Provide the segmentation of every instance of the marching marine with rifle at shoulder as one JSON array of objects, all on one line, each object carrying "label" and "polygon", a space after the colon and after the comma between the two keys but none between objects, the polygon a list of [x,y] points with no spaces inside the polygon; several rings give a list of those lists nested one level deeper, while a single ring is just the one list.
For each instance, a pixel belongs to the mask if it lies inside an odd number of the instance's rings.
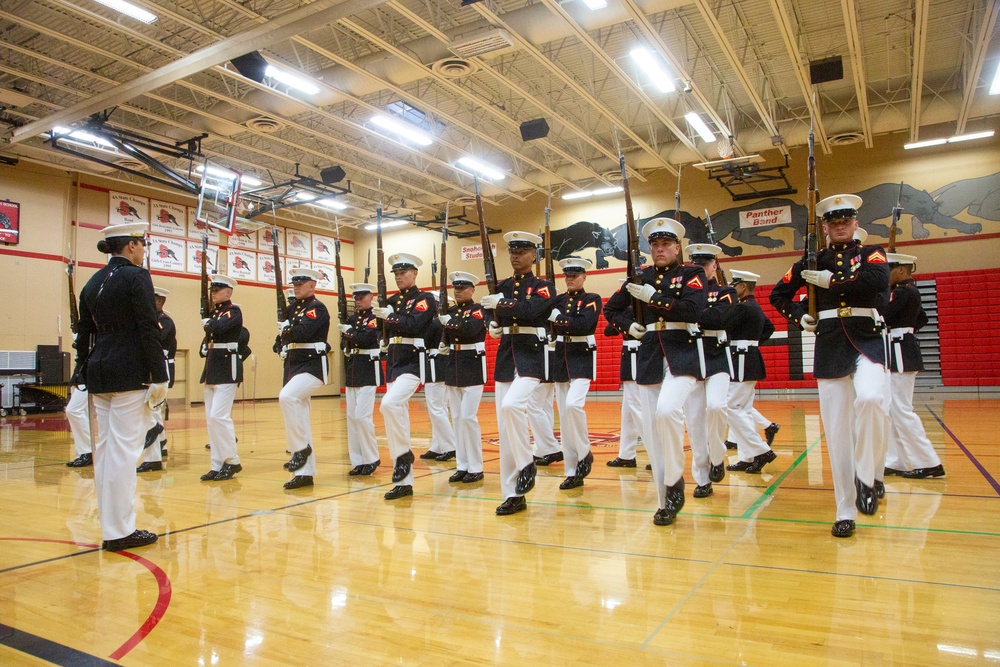
[{"label": "marching marine with rifle at shoulder", "polygon": [[356,283],[349,286],[355,301],[355,312],[339,325],[345,360],[345,377],[348,450],[352,468],[348,475],[372,475],[380,464],[373,418],[373,413],[377,388],[385,384],[380,355],[382,332],[372,308],[375,286],[367,283]]},{"label": "marching marine with rifle at shoulder", "polygon": [[[78,355],[70,382],[72,390],[65,412],[72,433],[76,458],[66,463],[67,467],[80,468],[93,465],[93,455],[88,393],[82,377],[81,368],[81,360]],[[70,260],[67,267],[70,313],[70,325],[73,336],[73,347],[77,349],[77,339],[79,328],[78,302],[74,282],[74,262]]]}]

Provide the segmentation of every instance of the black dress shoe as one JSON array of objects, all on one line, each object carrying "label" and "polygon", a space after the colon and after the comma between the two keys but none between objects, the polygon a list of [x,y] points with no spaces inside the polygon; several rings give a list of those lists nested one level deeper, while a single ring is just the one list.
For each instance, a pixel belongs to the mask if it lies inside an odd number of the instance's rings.
[{"label": "black dress shoe", "polygon": [[940,477],[945,475],[945,471],[942,464],[937,465],[937,466],[925,468],[918,468],[902,473],[903,478],[916,479],[921,479],[931,477]]},{"label": "black dress shoe", "polygon": [[628,459],[624,459],[620,457],[616,457],[616,458],[609,461],[605,464],[609,467],[636,468],[636,458]]},{"label": "black dress shoe", "polygon": [[412,485],[399,485],[384,494],[384,498],[387,500],[393,500],[408,496],[413,496]]},{"label": "black dress shoe", "polygon": [[665,526],[674,523],[676,518],[676,513],[671,510],[664,508],[662,508],[657,510],[654,516],[653,523],[658,526]]},{"label": "black dress shoe", "polygon": [[144,449],[148,448],[157,443],[159,435],[164,431],[164,427],[158,423],[146,431],[144,443]]},{"label": "black dress shoe", "polygon": [[567,477],[559,486],[559,489],[566,490],[575,488],[580,487],[584,485],[584,481],[582,477],[577,475]]},{"label": "black dress shoe", "polygon": [[435,459],[437,461],[447,461],[455,458],[457,453],[453,450],[445,452],[436,456]]},{"label": "black dress shoe", "polygon": [[484,473],[482,472],[475,473],[467,472],[461,482],[468,484],[478,482],[484,480]]},{"label": "black dress shoe", "polygon": [[296,475],[282,486],[286,489],[293,489],[310,486],[314,486],[313,476],[305,475]]},{"label": "black dress shoe", "polygon": [[902,476],[906,472],[901,470],[885,467],[884,470],[884,476]]},{"label": "black dress shoe", "polygon": [[145,462],[139,465],[136,469],[136,473],[142,473],[156,471],[163,471],[162,462],[156,461],[152,461],[150,462]]},{"label": "black dress shoe", "polygon": [[83,467],[87,467],[93,465],[92,453],[86,453],[80,455],[72,461],[66,463],[67,466],[76,468]]},{"label": "black dress shoe", "polygon": [[113,540],[105,540],[102,544],[103,549],[109,551],[119,551],[148,545],[156,542],[159,538],[156,534],[143,530],[136,530],[132,534],[125,537]]},{"label": "black dress shoe", "polygon": [[646,470],[652,470],[652,468],[651,463],[647,463],[645,467]]},{"label": "black dress shoe", "polygon": [[766,452],[755,456],[745,471],[749,473],[760,473],[765,465],[775,460],[777,456],[771,449]]},{"label": "black dress shoe", "polygon": [[873,488],[866,485],[856,478],[856,507],[862,513],[868,515],[873,515],[877,512],[878,506],[878,499]]},{"label": "black dress shoe", "polygon": [[685,503],[685,494],[684,496],[685,482],[682,476],[673,486],[667,486],[666,501],[666,508],[672,510],[675,515],[682,509]]},{"label": "black dress shoe", "polygon": [[363,476],[369,476],[373,474],[379,466],[379,462],[373,463],[360,465],[361,471],[358,473]]},{"label": "black dress shoe", "polygon": [[365,467],[364,463],[356,466],[349,471],[349,476],[357,476],[362,474],[362,471]]},{"label": "black dress shoe", "polygon": [[768,446],[771,446],[775,437],[777,433],[780,429],[780,425],[776,423],[772,423],[767,427],[765,429],[765,435]]},{"label": "black dress shoe", "polygon": [[204,474],[200,477],[201,481],[210,481],[215,480],[220,471],[211,470]]},{"label": "black dress shoe", "polygon": [[851,520],[840,520],[835,522],[831,530],[831,534],[835,537],[840,538],[844,538],[851,537],[855,531],[855,521]]},{"label": "black dress shoe", "polygon": [[534,462],[537,466],[548,466],[553,463],[563,461],[565,457],[561,451],[548,454],[540,457],[535,455]]},{"label": "black dress shoe", "polygon": [[738,449],[738,447],[737,443],[731,441],[725,440],[724,444],[727,450],[733,450]]},{"label": "black dress shoe", "polygon": [[885,492],[885,487],[883,481],[875,480],[873,488],[875,495],[878,499],[884,498]]},{"label": "black dress shoe", "polygon": [[495,511],[497,515],[510,515],[522,511],[526,509],[526,502],[523,496],[514,496],[506,499],[502,504],[497,507]]},{"label": "black dress shoe", "polygon": [[309,457],[312,453],[312,449],[310,445],[308,445],[303,449],[292,453],[290,460],[283,465],[283,468],[291,472],[297,471],[306,465]]},{"label": "black dress shoe", "polygon": [[425,460],[435,460],[440,454],[439,452],[435,452],[428,450],[423,453],[419,455],[419,458]]},{"label": "black dress shoe", "polygon": [[535,463],[531,463],[519,472],[516,482],[515,489],[516,493],[520,494],[524,494],[528,492],[534,487],[537,470]]},{"label": "black dress shoe", "polygon": [[462,482],[467,473],[466,471],[460,470],[456,470],[456,472],[451,475],[447,480],[451,483],[455,483]]},{"label": "black dress shoe", "polygon": [[242,471],[242,464],[223,464],[222,468],[215,477],[215,481],[233,480],[235,474]]},{"label": "black dress shoe", "polygon": [[576,477],[579,477],[581,480],[589,475],[592,469],[592,466],[594,459],[592,452],[588,451],[587,455],[583,459],[579,461],[576,467]]},{"label": "black dress shoe", "polygon": [[410,474],[412,464],[414,463],[415,459],[412,451],[408,451],[397,458],[393,469],[392,480],[395,483],[401,481]]},{"label": "black dress shoe", "polygon": [[710,466],[709,478],[711,482],[720,482],[724,479],[725,475],[725,467],[723,463],[718,464]]},{"label": "black dress shoe", "polygon": [[211,449],[211,445],[212,444],[208,443],[203,447],[206,449]]},{"label": "black dress shoe", "polygon": [[713,494],[714,492],[711,481],[707,485],[697,485],[693,493],[693,498],[704,498],[709,496]]},{"label": "black dress shoe", "polygon": [[731,464],[726,466],[726,470],[731,471],[746,471],[752,464],[752,462],[740,461],[735,462],[737,463]]}]

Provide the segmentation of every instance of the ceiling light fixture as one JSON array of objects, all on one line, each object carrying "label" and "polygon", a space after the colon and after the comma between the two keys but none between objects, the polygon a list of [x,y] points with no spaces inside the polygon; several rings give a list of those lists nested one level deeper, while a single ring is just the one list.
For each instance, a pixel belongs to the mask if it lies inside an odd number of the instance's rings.
[{"label": "ceiling light fixture", "polygon": [[504,180],[505,175],[499,168],[471,157],[466,157],[459,158],[458,163],[471,170],[491,180],[499,181]]},{"label": "ceiling light fixture", "polygon": [[[241,186],[257,187],[262,185],[262,181],[251,176],[245,175],[241,175]],[[224,177],[230,177],[233,175],[229,171],[212,167],[209,168],[209,173],[215,176]],[[204,165],[199,165],[196,167],[196,171],[200,174],[204,171]]]},{"label": "ceiling light fixture", "polygon": [[348,206],[347,204],[331,198],[326,198],[311,203],[313,205],[335,210],[345,210]]},{"label": "ceiling light fixture", "polygon": [[989,95],[996,95],[1000,94],[1000,63],[998,63],[997,69],[993,78],[993,80],[989,90]]},{"label": "ceiling light fixture", "polygon": [[596,10],[604,8],[607,6],[606,0],[583,0],[584,2],[590,10]]},{"label": "ceiling light fixture", "polygon": [[674,92],[676,88],[670,76],[654,54],[644,47],[635,47],[629,54],[637,64],[646,74],[655,85],[664,93]]},{"label": "ceiling light fixture", "polygon": [[691,126],[705,142],[710,143],[715,142],[715,135],[707,125],[696,112],[690,112],[685,115],[685,118]]},{"label": "ceiling light fixture", "polygon": [[907,150],[940,145],[948,143],[955,143],[972,140],[993,137],[995,132],[992,130],[955,136],[948,138],[940,138],[905,144],[903,149]]},{"label": "ceiling light fixture", "polygon": [[592,190],[574,192],[566,194],[561,197],[564,200],[572,200],[621,192],[623,192],[623,187],[619,186],[615,186],[611,187],[603,188]]},{"label": "ceiling light fixture", "polygon": [[403,122],[386,115],[378,114],[369,119],[371,123],[379,127],[397,135],[405,141],[412,142],[422,146],[430,146],[433,142],[430,136],[408,123]]},{"label": "ceiling light fixture", "polygon": [[273,79],[290,87],[310,95],[315,95],[320,92],[320,88],[309,80],[298,75],[276,67],[270,64],[265,71],[265,76]]},{"label": "ceiling light fixture", "polygon": [[[392,227],[402,226],[410,223],[407,221],[393,221],[391,222],[383,222],[381,226],[384,229]],[[367,231],[375,231],[377,226],[376,223],[370,223],[363,228]]]},{"label": "ceiling light fixture", "polygon": [[151,13],[146,10],[124,0],[94,0],[100,4],[144,23],[149,24],[157,20],[157,16]]}]

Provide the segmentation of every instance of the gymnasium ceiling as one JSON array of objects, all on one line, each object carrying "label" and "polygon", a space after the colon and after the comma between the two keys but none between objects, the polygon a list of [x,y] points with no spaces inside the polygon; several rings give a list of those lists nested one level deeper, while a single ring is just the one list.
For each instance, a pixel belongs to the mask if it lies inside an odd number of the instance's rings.
[{"label": "gymnasium ceiling", "polygon": [[[486,0],[463,6],[456,0],[131,0],[158,17],[148,25],[89,0],[0,0],[0,155],[143,183],[137,176],[53,151],[39,136],[53,127],[78,125],[94,113],[110,110],[109,125],[172,143],[207,133],[200,146],[205,155],[268,183],[286,181],[296,172],[317,179],[322,168],[341,164],[351,183],[340,218],[350,225],[367,221],[381,195],[388,209],[430,217],[444,211],[446,201],[469,203],[474,181],[456,160],[470,155],[504,169],[505,180],[482,184],[487,206],[550,191],[555,196],[619,183],[616,134],[633,179],[644,180],[650,172],[719,158],[719,139],[731,138],[736,155],[762,153],[769,163],[781,162],[788,148],[805,144],[813,114],[818,154],[891,132],[907,132],[911,141],[993,128],[988,119],[1000,112],[1000,97],[986,94],[1000,61],[997,0],[607,0],[607,7],[591,10],[584,0]],[[320,92],[310,96],[267,77],[260,84],[239,74],[230,58],[256,50],[271,64],[309,76]],[[372,124],[373,115],[404,108],[434,136],[431,146],[417,146]],[[638,45],[653,51],[676,90],[664,94],[628,54]],[[808,62],[842,55],[843,79],[811,86]],[[543,117],[551,129],[546,138],[523,141],[519,125]],[[458,43],[490,40],[503,49],[461,58]],[[716,137],[706,143],[684,117],[697,112]],[[309,218],[331,219],[334,213],[301,205],[292,209]],[[186,161],[163,157],[173,168],[186,169]]]}]

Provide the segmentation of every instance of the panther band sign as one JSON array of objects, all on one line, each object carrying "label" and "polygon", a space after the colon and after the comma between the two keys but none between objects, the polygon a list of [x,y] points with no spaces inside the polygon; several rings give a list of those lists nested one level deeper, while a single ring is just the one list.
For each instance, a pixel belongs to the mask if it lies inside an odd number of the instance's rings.
[{"label": "panther band sign", "polygon": [[739,212],[739,223],[741,229],[771,226],[781,224],[788,224],[792,222],[792,214],[790,206],[781,206],[775,207]]},{"label": "panther band sign", "polygon": [[8,200],[0,201],[0,243],[16,245],[19,241],[19,230],[20,204]]}]

